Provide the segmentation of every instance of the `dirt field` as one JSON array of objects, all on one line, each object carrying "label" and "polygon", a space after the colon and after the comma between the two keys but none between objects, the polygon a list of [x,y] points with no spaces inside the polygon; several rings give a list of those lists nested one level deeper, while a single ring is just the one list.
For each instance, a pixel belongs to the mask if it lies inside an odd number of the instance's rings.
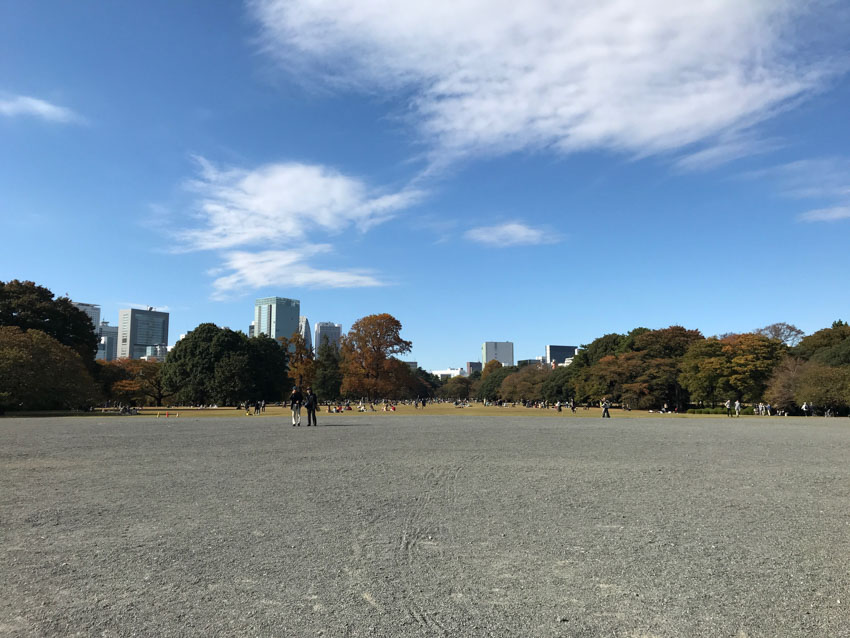
[{"label": "dirt field", "polygon": [[632,638],[850,636],[850,419],[688,419],[510,418],[460,410],[450,415],[372,414],[320,415],[320,428],[293,428],[279,416],[204,418],[101,417],[50,419],[0,419],[0,636],[611,636]]}]

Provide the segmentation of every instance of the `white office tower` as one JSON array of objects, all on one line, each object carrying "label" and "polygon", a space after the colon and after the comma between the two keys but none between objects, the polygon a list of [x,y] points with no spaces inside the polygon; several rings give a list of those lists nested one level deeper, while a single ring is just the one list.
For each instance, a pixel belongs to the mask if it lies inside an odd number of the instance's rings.
[{"label": "white office tower", "polygon": [[486,365],[490,360],[497,360],[504,366],[514,366],[514,347],[512,342],[484,342],[482,345],[482,364]]},{"label": "white office tower", "polygon": [[101,322],[101,310],[99,305],[70,301],[75,307],[83,312],[88,316],[92,323],[94,332],[95,331],[96,333]]},{"label": "white office tower", "polygon": [[299,318],[299,334],[304,339],[305,345],[308,350],[312,350],[312,336],[309,322],[308,318],[303,316]]},{"label": "white office tower", "polygon": [[276,340],[282,337],[288,340],[299,330],[300,300],[276,297],[259,298],[255,302],[254,323],[254,337],[263,334]]},{"label": "white office tower", "polygon": [[147,346],[165,346],[168,342],[169,313],[148,308],[147,310],[135,309],[123,309],[119,311],[118,339],[117,358],[123,358],[140,359],[147,356]]},{"label": "white office tower", "polygon": [[314,343],[317,353],[319,348],[322,344],[325,338],[329,343],[339,348],[342,328],[341,324],[337,324],[330,322],[316,322],[314,333]]}]

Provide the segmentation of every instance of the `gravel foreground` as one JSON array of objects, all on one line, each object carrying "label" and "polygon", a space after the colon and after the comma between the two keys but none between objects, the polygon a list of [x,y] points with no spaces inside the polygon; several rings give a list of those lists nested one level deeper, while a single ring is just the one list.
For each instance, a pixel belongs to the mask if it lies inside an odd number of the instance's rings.
[{"label": "gravel foreground", "polygon": [[846,419],[568,419],[400,416],[360,417],[313,428],[295,428],[278,418],[159,419],[138,417],[35,419],[0,419],[0,636],[501,636],[734,637],[850,636],[850,422]]}]

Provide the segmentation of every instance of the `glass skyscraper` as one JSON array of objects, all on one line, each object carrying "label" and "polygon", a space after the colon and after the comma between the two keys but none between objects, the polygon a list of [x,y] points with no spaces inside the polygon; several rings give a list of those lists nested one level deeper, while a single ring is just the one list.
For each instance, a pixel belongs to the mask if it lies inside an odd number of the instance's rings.
[{"label": "glass skyscraper", "polygon": [[300,301],[281,297],[258,298],[255,302],[254,321],[254,337],[263,334],[276,340],[282,337],[289,339],[299,331]]}]

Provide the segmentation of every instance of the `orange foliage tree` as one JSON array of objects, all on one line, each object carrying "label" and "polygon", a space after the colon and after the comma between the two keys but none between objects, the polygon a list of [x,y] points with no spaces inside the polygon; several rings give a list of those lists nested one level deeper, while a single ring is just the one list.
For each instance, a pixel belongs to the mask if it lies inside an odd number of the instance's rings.
[{"label": "orange foliage tree", "polygon": [[367,397],[371,399],[383,396],[394,397],[407,392],[411,375],[408,367],[392,356],[411,351],[412,343],[400,337],[402,324],[389,313],[365,316],[355,322],[348,333],[341,340],[341,347],[343,380],[341,389],[344,394]]}]

